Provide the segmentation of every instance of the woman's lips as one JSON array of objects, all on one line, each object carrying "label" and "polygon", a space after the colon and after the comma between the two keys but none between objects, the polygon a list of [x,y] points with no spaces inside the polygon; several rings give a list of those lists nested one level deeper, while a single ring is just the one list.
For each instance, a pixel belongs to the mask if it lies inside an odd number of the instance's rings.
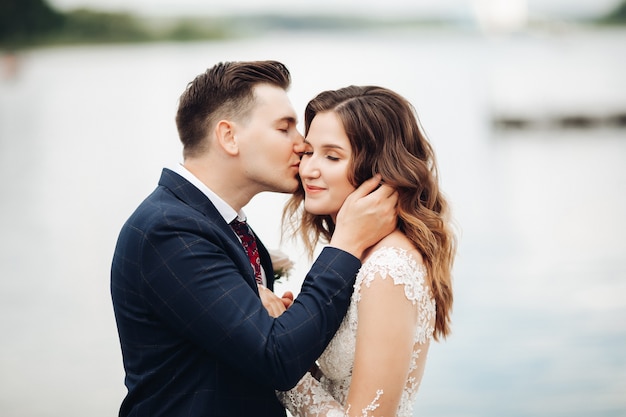
[{"label": "woman's lips", "polygon": [[305,191],[308,193],[318,193],[325,190],[324,188],[316,186],[310,185],[305,185]]}]

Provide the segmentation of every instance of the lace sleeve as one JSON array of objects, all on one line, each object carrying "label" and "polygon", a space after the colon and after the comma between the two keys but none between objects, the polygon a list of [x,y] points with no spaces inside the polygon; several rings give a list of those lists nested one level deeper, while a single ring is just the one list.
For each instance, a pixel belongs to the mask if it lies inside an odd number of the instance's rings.
[{"label": "lace sleeve", "polygon": [[288,391],[277,391],[278,398],[285,408],[295,417],[344,417],[345,413],[343,407],[328,393],[323,388],[317,380],[308,372],[294,388]]},{"label": "lace sleeve", "polygon": [[319,366],[324,375],[318,380],[308,374],[290,391],[278,393],[278,398],[294,417],[398,416],[411,417],[413,404],[424,370],[428,349],[433,332],[436,308],[426,281],[426,270],[405,250],[397,248],[382,248],[373,253],[363,265],[357,277],[350,307],[339,329],[324,352],[318,360]]},{"label": "lace sleeve", "polygon": [[[327,392],[318,381],[308,372],[294,388],[288,391],[277,391],[276,393],[279,400],[294,417],[347,417],[350,409],[349,405],[347,410]],[[378,390],[374,399],[362,412],[362,416],[368,416],[370,411],[375,410],[378,406],[378,402],[383,393],[382,390]]]}]

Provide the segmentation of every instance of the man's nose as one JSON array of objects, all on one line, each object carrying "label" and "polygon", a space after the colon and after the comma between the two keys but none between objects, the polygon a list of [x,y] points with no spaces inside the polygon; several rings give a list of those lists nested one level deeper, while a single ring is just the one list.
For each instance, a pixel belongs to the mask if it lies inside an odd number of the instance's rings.
[{"label": "man's nose", "polygon": [[295,137],[293,141],[294,145],[294,153],[300,154],[305,151],[304,137],[298,132]]}]

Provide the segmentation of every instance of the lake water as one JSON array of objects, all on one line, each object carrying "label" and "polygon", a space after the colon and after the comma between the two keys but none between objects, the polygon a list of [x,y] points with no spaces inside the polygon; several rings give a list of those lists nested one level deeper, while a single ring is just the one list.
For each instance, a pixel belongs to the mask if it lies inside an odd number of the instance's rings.
[{"label": "lake water", "polygon": [[[221,60],[278,59],[286,63],[293,73],[292,102],[301,115],[307,101],[321,90],[353,84],[380,84],[398,91],[414,103],[438,155],[443,187],[450,199],[462,233],[455,271],[455,302],[452,337],[433,346],[416,407],[416,416],[446,417],[536,416],[626,417],[626,151],[626,129],[607,125],[565,130],[545,123],[562,114],[605,116],[626,109],[626,33],[617,31],[591,32],[567,30],[488,38],[475,33],[438,31],[317,34],[275,33],[261,38],[201,43],[61,48],[29,51],[19,57],[17,73],[0,80],[0,315],[0,415],[14,417],[102,417],[115,415],[125,392],[119,347],[109,295],[109,264],[119,228],[137,204],[155,187],[162,166],[179,162],[180,149],[173,120],[179,94],[196,74]],[[308,263],[298,245],[280,242],[279,219],[284,196],[261,194],[246,208],[252,225],[269,247],[280,247],[299,263],[293,274],[278,290],[297,289]],[[494,130],[491,118],[501,114],[518,115],[543,123],[526,130]]]}]

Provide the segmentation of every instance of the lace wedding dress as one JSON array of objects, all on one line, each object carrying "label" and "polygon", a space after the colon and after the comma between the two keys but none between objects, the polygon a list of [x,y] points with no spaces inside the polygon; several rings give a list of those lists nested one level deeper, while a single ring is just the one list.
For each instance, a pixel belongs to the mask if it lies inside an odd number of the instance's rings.
[{"label": "lace wedding dress", "polygon": [[[413,413],[413,405],[424,370],[428,348],[433,336],[436,306],[426,279],[426,269],[413,258],[407,250],[391,247],[385,247],[374,252],[362,266],[357,276],[349,310],[336,334],[317,362],[323,374],[318,382],[308,372],[292,390],[277,393],[280,400],[293,416],[312,417],[344,417],[351,408],[346,402],[351,381],[354,362],[358,321],[358,308],[363,289],[370,286],[375,279],[393,280],[394,284],[403,286],[406,298],[417,307],[417,317],[413,340],[413,351],[407,375],[396,416],[403,417],[411,417]],[[364,417],[374,415],[379,403],[385,394],[384,387],[380,387],[368,406],[356,414]]]}]

